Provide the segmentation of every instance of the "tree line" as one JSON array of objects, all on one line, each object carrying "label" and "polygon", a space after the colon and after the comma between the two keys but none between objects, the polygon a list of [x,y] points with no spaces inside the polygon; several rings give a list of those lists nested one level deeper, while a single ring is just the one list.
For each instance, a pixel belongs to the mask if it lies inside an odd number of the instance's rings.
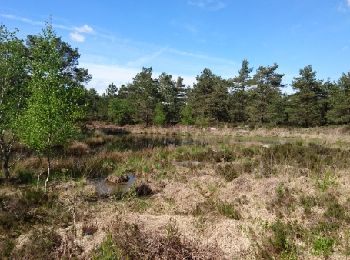
[{"label": "tree line", "polygon": [[236,76],[225,80],[206,68],[196,78],[196,82],[190,87],[185,85],[182,78],[163,73],[154,78],[152,68],[143,68],[133,79],[131,83],[118,87],[113,83],[108,86],[105,93],[101,95],[94,89],[88,89],[84,86],[92,79],[87,70],[78,66],[80,54],[77,49],[72,47],[55,34],[52,26],[48,23],[41,33],[21,39],[17,37],[17,31],[11,32],[4,25],[0,25],[0,158],[3,174],[9,178],[10,160],[14,145],[19,140],[47,159],[48,168],[46,183],[50,174],[51,160],[54,148],[65,143],[75,135],[79,129],[76,122],[84,122],[88,120],[108,120],[120,125],[137,124],[168,126],[178,124],[204,126],[224,124],[260,126],[264,125],[310,127],[332,124],[350,124],[350,72],[342,75],[338,82],[318,80],[311,65],[302,68],[292,83],[294,94],[284,94],[282,80],[284,75],[278,72],[278,65],[260,66],[254,71],[247,60],[243,60],[241,68]]},{"label": "tree line", "polygon": [[99,95],[93,88],[88,91],[89,114],[90,118],[110,120],[119,125],[132,124],[158,125],[165,126],[179,124],[205,126],[226,123],[234,125],[247,125],[260,126],[264,125],[281,126],[311,127],[335,124],[350,124],[350,72],[342,75],[337,82],[319,80],[311,65],[306,66],[299,71],[299,75],[293,79],[292,86],[294,92],[286,95],[283,91],[284,86],[282,82],[284,75],[279,73],[277,64],[258,67],[254,73],[247,60],[243,60],[241,68],[235,77],[226,79],[214,74],[211,70],[206,68],[196,77],[196,81],[192,87],[185,86],[181,77],[174,79],[172,75],[162,73],[157,79],[152,76],[152,68],[145,68],[133,78],[132,82],[119,88],[112,83],[107,88],[105,94]]}]

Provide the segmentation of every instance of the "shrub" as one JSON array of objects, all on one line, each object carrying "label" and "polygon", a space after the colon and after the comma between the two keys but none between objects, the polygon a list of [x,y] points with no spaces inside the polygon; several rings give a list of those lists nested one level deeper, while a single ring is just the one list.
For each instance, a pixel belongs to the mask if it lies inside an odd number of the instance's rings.
[{"label": "shrub", "polygon": [[154,124],[160,126],[164,126],[166,122],[166,115],[164,111],[163,105],[160,103],[158,103],[155,108],[154,114],[155,112],[154,119]]},{"label": "shrub", "polygon": [[324,214],[325,217],[331,219],[332,219],[335,221],[340,221],[345,219],[346,217],[346,212],[345,208],[336,201],[332,201],[328,206]]},{"label": "shrub", "polygon": [[227,182],[231,182],[232,181],[239,176],[239,173],[238,173],[236,168],[234,164],[225,164],[224,166],[220,165],[218,165],[217,169],[217,173],[223,177]]},{"label": "shrub", "polygon": [[266,239],[263,240],[263,244],[259,248],[257,257],[260,259],[297,259],[297,249],[295,244],[293,240],[294,232],[294,227],[290,224],[286,224],[278,220],[270,226],[272,233],[272,235]]},{"label": "shrub", "polygon": [[304,213],[309,215],[311,212],[312,208],[316,206],[318,203],[318,201],[316,197],[303,195],[300,198],[300,202],[304,209]]},{"label": "shrub", "polygon": [[18,178],[18,182],[21,184],[32,184],[36,181],[35,174],[32,170],[26,169],[21,169],[23,170],[18,170],[17,174]]},{"label": "shrub", "polygon": [[8,237],[4,238],[0,241],[0,258],[3,259],[10,259],[12,252],[15,247],[15,241],[12,239]]},{"label": "shrub", "polygon": [[111,235],[108,235],[104,241],[101,244],[95,251],[92,257],[93,260],[105,260],[124,259],[129,259],[129,258],[124,256],[124,254],[115,244]]},{"label": "shrub", "polygon": [[313,251],[315,255],[321,255],[325,257],[325,258],[329,257],[332,253],[333,251],[333,247],[335,242],[333,238],[328,237],[324,237],[320,236],[322,237],[317,237],[313,242]]},{"label": "shrub", "polygon": [[227,217],[232,219],[239,220],[241,217],[240,213],[235,209],[234,205],[229,203],[223,202],[218,202],[217,205],[217,209],[220,214]]}]

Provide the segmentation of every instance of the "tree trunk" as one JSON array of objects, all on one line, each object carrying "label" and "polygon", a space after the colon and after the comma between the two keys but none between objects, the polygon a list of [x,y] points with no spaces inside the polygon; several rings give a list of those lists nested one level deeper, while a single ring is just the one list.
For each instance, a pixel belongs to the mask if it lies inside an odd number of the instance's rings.
[{"label": "tree trunk", "polygon": [[4,175],[7,179],[10,177],[9,164],[9,158],[8,156],[4,156],[3,160],[2,161],[2,171]]},{"label": "tree trunk", "polygon": [[51,165],[51,159],[49,154],[47,157],[48,166],[47,171],[47,177],[45,181],[44,187],[45,193],[47,190],[47,184],[49,180]]}]

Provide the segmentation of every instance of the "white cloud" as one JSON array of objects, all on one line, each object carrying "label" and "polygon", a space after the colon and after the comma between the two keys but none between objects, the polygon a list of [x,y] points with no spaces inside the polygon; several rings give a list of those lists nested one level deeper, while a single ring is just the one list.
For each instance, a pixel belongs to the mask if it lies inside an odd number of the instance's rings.
[{"label": "white cloud", "polygon": [[76,42],[83,42],[85,41],[85,37],[84,35],[79,33],[80,32],[73,31],[75,32],[72,32],[69,34],[71,39],[72,40]]},{"label": "white cloud", "polygon": [[348,13],[350,8],[350,0],[343,0],[339,2],[338,1],[337,9],[339,12],[344,13]]},{"label": "white cloud", "polygon": [[75,27],[75,31],[81,33],[94,33],[94,29],[88,25],[84,24],[86,25],[84,25],[80,27]]},{"label": "white cloud", "polygon": [[[70,31],[69,35],[70,35],[71,40],[78,42],[84,42],[86,38],[84,34],[90,34],[94,33],[94,29],[90,26],[85,24],[85,25],[78,27],[62,25],[63,24],[58,24],[52,23],[53,27],[67,31]],[[35,26],[39,26],[42,27],[46,24],[45,23],[41,21],[37,21],[24,17],[18,16],[11,14],[6,14],[2,13],[1,15],[0,13],[0,17],[7,19],[18,21]]]},{"label": "white cloud", "polygon": [[227,5],[224,1],[218,0],[188,0],[188,2],[186,2],[190,5],[195,6],[199,8],[208,10],[213,11],[217,11],[222,9],[226,7]]},{"label": "white cloud", "polygon": [[94,33],[94,32],[93,28],[88,25],[84,24],[86,25],[84,25],[80,27],[74,27],[74,31],[70,33],[70,37],[73,41],[80,42],[84,42],[86,37],[85,38],[85,34],[89,34]]},{"label": "white cloud", "polygon": [[[117,65],[100,64],[92,63],[81,63],[81,66],[87,69],[92,76],[92,80],[88,83],[88,88],[95,88],[100,94],[104,93],[108,85],[112,82],[118,86],[130,83],[137,73],[141,72],[141,68],[136,68],[124,67]],[[181,76],[184,80],[184,84],[188,85],[192,85],[195,81],[195,76]],[[155,78],[162,73],[155,72],[153,74]],[[178,75],[173,75],[174,79],[176,79]]]}]

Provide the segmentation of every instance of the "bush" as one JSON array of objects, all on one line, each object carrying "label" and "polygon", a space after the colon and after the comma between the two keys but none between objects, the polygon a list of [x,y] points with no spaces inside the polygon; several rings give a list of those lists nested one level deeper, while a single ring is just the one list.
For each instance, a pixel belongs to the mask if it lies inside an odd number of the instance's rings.
[{"label": "bush", "polygon": [[12,252],[15,247],[15,241],[12,239],[8,237],[5,238],[1,240],[3,241],[0,241],[0,258],[3,259],[10,259]]},{"label": "bush", "polygon": [[239,220],[241,217],[240,213],[235,209],[234,205],[229,203],[223,202],[218,202],[217,205],[217,209],[220,214],[227,217],[232,219]]},{"label": "bush", "polygon": [[223,166],[219,165],[217,168],[217,173],[223,177],[227,182],[231,182],[232,181],[239,176],[239,173],[238,173],[236,168],[234,164],[226,164]]},{"label": "bush", "polygon": [[317,206],[318,202],[317,198],[312,196],[310,196],[302,195],[300,198],[300,202],[304,209],[304,213],[308,215],[311,214],[312,210],[313,207]]},{"label": "bush", "polygon": [[345,219],[346,219],[346,212],[345,208],[336,201],[332,201],[328,206],[324,214],[325,217],[335,221],[341,221]]},{"label": "bush", "polygon": [[155,108],[154,114],[155,112],[154,119],[154,124],[160,126],[164,126],[166,122],[166,116],[163,107],[164,106],[160,103],[158,103]]},{"label": "bush", "polygon": [[19,170],[17,173],[18,178],[18,182],[21,184],[32,184],[36,181],[35,174],[35,173],[30,170],[26,169],[22,169],[24,170]]},{"label": "bush", "polygon": [[293,237],[295,235],[293,226],[290,224],[286,224],[278,220],[271,225],[272,235],[266,239],[263,240],[263,245],[259,247],[257,258],[262,259],[298,259],[297,254],[296,245],[294,244]]},{"label": "bush", "polygon": [[185,125],[193,125],[195,122],[193,115],[193,113],[192,108],[188,105],[185,105],[181,111],[181,123]]},{"label": "bush", "polygon": [[333,251],[333,247],[335,242],[333,238],[327,237],[317,237],[313,242],[313,251],[315,255],[321,255],[325,257],[325,258],[330,256],[331,255]]},{"label": "bush", "polygon": [[105,260],[124,259],[129,259],[128,257],[124,257],[124,253],[116,246],[111,235],[108,235],[98,248],[95,251],[92,257],[93,260]]}]

